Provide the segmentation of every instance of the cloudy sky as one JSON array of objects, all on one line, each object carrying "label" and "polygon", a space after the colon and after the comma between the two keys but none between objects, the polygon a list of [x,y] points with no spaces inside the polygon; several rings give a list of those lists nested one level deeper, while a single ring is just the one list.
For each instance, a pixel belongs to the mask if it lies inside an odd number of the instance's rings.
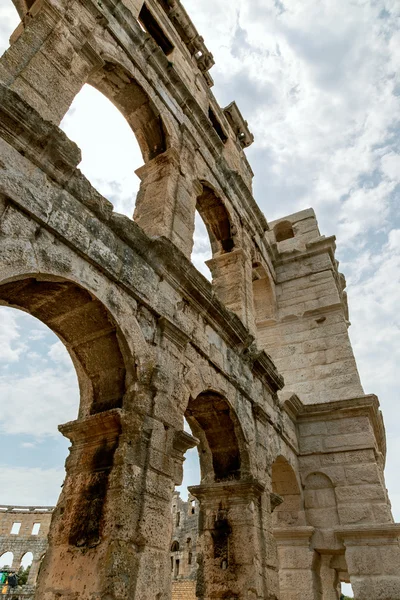
[{"label": "cloudy sky", "polygon": [[[400,520],[400,428],[396,366],[399,358],[400,254],[399,186],[400,160],[400,75],[400,35],[399,30],[400,4],[395,0],[238,0],[185,0],[184,4],[217,61],[212,73],[215,83],[214,92],[222,107],[235,99],[255,135],[255,144],[246,152],[255,172],[254,189],[256,198],[269,220],[311,206],[316,210],[322,234],[336,234],[341,269],[347,277],[352,326],[350,332],[365,391],[379,394],[386,422],[388,449],[386,476],[396,519]],[[56,431],[56,423],[73,418],[78,404],[76,379],[62,346],[43,325],[4,307],[0,310],[1,336],[0,399],[1,461],[8,486],[1,491],[0,501],[54,503],[58,494],[66,445]],[[113,202],[117,211],[132,215],[138,183],[134,171],[142,163],[136,140],[119,113],[93,89],[84,87],[61,125],[83,150],[82,170],[97,188]],[[19,21],[10,0],[0,0],[0,45],[6,49],[9,35]],[[198,224],[194,262],[206,272],[203,262],[209,253],[205,232]]]}]

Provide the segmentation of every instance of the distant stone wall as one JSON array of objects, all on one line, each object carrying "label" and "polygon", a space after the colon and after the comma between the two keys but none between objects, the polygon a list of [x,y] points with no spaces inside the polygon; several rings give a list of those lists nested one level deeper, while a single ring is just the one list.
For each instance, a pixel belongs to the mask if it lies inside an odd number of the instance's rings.
[{"label": "distant stone wall", "polygon": [[173,581],[172,586],[172,600],[197,600],[196,595],[196,581],[185,580],[187,581]]},{"label": "distant stone wall", "polygon": [[48,543],[47,538],[51,521],[52,513],[55,507],[35,507],[5,506],[0,505],[0,557],[9,552],[11,552],[13,556],[10,567],[17,572],[21,565],[21,561],[26,553],[31,552],[33,556],[33,560],[26,588],[26,590],[18,591],[18,595],[25,598],[27,593],[29,598],[33,593],[32,591],[35,584],[39,568],[44,555],[47,549]]}]

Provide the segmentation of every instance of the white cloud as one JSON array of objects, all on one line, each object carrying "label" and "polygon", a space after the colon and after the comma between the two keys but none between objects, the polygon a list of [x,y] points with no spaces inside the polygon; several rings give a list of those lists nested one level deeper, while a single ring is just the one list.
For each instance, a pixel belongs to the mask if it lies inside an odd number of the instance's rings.
[{"label": "white cloud", "polygon": [[4,310],[0,310],[0,360],[3,363],[13,363],[18,361],[27,348],[25,343],[21,340],[19,330],[17,319],[17,313],[13,314]]},{"label": "white cloud", "polygon": [[3,434],[25,434],[40,438],[46,436],[54,437],[59,435],[57,428],[59,424],[76,418],[78,410],[79,396],[76,375],[73,369],[66,371],[47,368],[23,375],[15,374],[0,377],[0,395],[1,399],[0,430]]},{"label": "white cloud", "polygon": [[0,464],[0,469],[2,480],[8,484],[1,487],[1,504],[8,505],[54,506],[57,501],[65,475],[65,471],[62,467],[49,469],[20,467],[11,467],[6,464]]}]

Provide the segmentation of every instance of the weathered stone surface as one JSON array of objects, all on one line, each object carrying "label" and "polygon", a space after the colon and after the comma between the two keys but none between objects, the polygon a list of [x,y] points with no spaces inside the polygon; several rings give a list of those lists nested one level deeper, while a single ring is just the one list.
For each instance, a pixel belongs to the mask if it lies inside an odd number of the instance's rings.
[{"label": "weathered stone surface", "polygon": [[[398,528],[393,524],[384,479],[385,435],[377,397],[364,395],[348,335],[348,311],[344,277],[338,271],[334,238],[321,236],[312,208],[268,223],[251,194],[252,172],[243,151],[254,139],[235,102],[221,110],[211,91],[213,57],[179,1],[96,0],[15,0],[22,22],[0,64],[0,303],[21,308],[45,322],[64,342],[75,362],[81,395],[78,419],[59,428],[72,443],[62,493],[52,515],[48,541],[41,535],[30,582],[34,584],[40,559],[47,548],[36,589],[35,600],[170,600],[229,598],[240,600],[337,600],[340,580],[352,581],[357,600],[400,600],[400,557]],[[83,84],[90,83],[117,105],[136,135],[145,163],[137,172],[141,181],[133,220],[114,213],[111,203],[100,195],[77,169],[81,151],[57,127]],[[213,254],[209,264],[214,281],[209,284],[190,262],[196,208],[206,223]],[[198,445],[202,477],[187,505],[172,492],[181,479],[185,451]],[[2,552],[33,540],[7,536],[11,511],[0,511]],[[183,430],[184,416],[192,427],[192,437]],[[20,518],[31,519],[32,510]]]}]

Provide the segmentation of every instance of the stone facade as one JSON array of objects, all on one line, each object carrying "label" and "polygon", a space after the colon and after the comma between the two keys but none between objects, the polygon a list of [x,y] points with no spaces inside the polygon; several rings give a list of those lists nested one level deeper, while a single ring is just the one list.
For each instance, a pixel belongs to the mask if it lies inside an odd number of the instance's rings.
[{"label": "stone facade", "polygon": [[[334,256],[334,238],[321,235],[312,209],[268,223],[252,196],[252,171],[243,151],[254,140],[235,102],[222,110],[211,92],[213,58],[179,0],[14,0],[22,20],[0,62],[0,303],[24,310],[43,321],[64,341],[77,370],[81,397],[78,418],[59,429],[71,441],[65,483],[51,522],[48,547],[38,579],[35,600],[169,600],[171,596],[171,510],[174,486],[181,483],[184,453],[198,445],[202,482],[189,490],[199,503],[196,594],[197,599],[274,600],[337,599],[339,582],[350,580],[357,600],[400,600],[400,527],[393,522],[384,482],[385,438],[378,399],[362,390],[347,332],[348,316],[345,282]],[[137,137],[145,163],[137,172],[141,180],[133,220],[113,212],[113,206],[95,190],[79,171],[80,151],[57,127],[84,83],[94,85],[120,109]],[[212,251],[212,285],[190,264],[196,208],[207,225]],[[184,432],[185,417],[194,435]]]},{"label": "stone facade", "polygon": [[54,507],[30,507],[0,506],[0,557],[11,552],[13,557],[9,567],[16,571],[20,568],[23,557],[28,553],[32,553],[32,562],[28,578],[27,584],[17,590],[18,594],[11,595],[28,599],[33,598],[33,593],[40,565],[48,546],[47,539]]},{"label": "stone facade", "polygon": [[197,551],[199,508],[199,504],[195,497],[189,494],[188,500],[183,502],[178,491],[173,494],[172,507],[172,536],[170,553],[171,565],[172,587],[172,600],[196,600],[197,560]]}]

